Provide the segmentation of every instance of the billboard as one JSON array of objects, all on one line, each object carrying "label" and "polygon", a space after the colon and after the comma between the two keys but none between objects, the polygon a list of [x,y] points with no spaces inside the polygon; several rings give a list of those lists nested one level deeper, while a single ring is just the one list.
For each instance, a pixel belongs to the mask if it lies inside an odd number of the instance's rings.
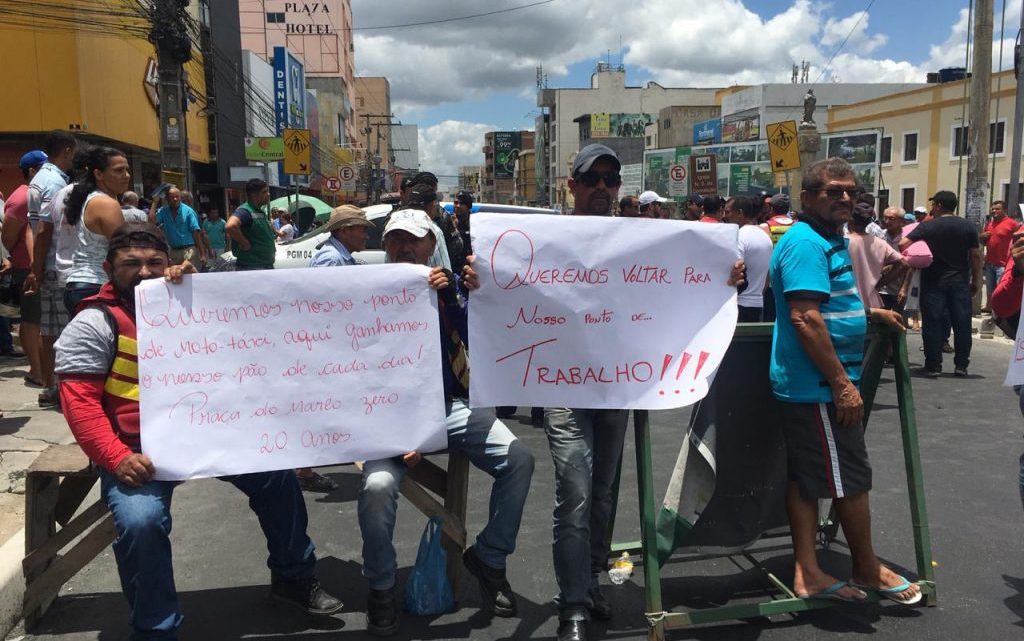
[{"label": "billboard", "polygon": [[656,117],[650,114],[640,113],[595,113],[590,116],[590,139],[613,137],[623,137],[627,138],[644,137],[646,126],[655,122]]},{"label": "billboard", "polygon": [[284,128],[306,128],[306,94],[304,68],[302,61],[295,57],[284,47],[274,47],[274,86],[273,90],[274,98],[275,122],[278,136],[282,135]]},{"label": "billboard", "polygon": [[722,125],[720,142],[740,142],[757,140],[760,136],[760,120],[759,116],[755,116],[725,123]]},{"label": "billboard", "polygon": [[271,162],[282,160],[284,156],[284,145],[282,137],[244,137],[245,160],[263,162]]},{"label": "billboard", "polygon": [[704,121],[695,124],[693,130],[693,145],[702,145],[713,144],[721,142],[722,132],[722,125],[721,118],[716,118]]},{"label": "billboard", "polygon": [[494,174],[496,178],[511,178],[514,174],[515,163],[521,150],[522,138],[520,131],[500,131],[494,133],[494,163],[495,167]]}]

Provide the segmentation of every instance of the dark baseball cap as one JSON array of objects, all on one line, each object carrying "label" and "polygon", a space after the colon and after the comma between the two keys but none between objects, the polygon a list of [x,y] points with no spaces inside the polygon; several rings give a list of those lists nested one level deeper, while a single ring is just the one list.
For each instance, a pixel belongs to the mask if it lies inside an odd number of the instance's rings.
[{"label": "dark baseball cap", "polygon": [[958,205],[958,199],[955,193],[946,190],[942,190],[935,193],[929,200],[939,205],[945,211],[955,211]]},{"label": "dark baseball cap", "polygon": [[597,144],[592,144],[585,147],[579,151],[573,165],[571,174],[575,176],[589,171],[594,162],[600,158],[606,157],[615,162],[616,169],[621,169],[621,164],[615,151],[605,145]]},{"label": "dark baseball cap", "polygon": [[409,186],[419,185],[417,184],[427,185],[436,190],[438,183],[436,175],[430,172],[418,172],[412,179]]},{"label": "dark baseball cap", "polygon": [[464,190],[460,190],[454,197],[454,201],[468,205],[472,205],[474,201],[472,193],[468,191]]},{"label": "dark baseball cap", "polygon": [[158,226],[148,222],[127,222],[116,228],[110,237],[108,246],[107,261],[111,260],[116,250],[126,248],[151,248],[167,253],[169,249],[163,232]]},{"label": "dark baseball cap", "polygon": [[424,183],[414,183],[409,189],[408,196],[408,205],[421,208],[437,200],[437,194],[435,190],[431,185]]},{"label": "dark baseball cap", "polygon": [[769,202],[770,206],[775,213],[786,213],[790,210],[791,202],[790,197],[786,194],[779,193],[772,196]]},{"label": "dark baseball cap", "polygon": [[688,203],[698,205],[703,205],[704,200],[702,196],[698,194],[691,194],[687,196],[686,201]]},{"label": "dark baseball cap", "polygon": [[46,153],[40,150],[33,150],[24,154],[19,161],[19,168],[23,170],[41,166],[48,161],[48,157]]}]

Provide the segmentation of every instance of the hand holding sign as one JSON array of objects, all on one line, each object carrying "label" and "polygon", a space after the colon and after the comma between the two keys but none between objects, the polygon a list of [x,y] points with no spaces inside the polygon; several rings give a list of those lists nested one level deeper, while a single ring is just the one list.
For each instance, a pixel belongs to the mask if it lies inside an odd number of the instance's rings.
[{"label": "hand holding sign", "polygon": [[737,318],[736,289],[728,284],[737,256],[737,227],[664,220],[495,214],[476,214],[473,223],[473,245],[478,254],[473,266],[481,281],[470,306],[471,398],[473,405],[534,405],[555,407],[663,409],[688,405],[703,397],[731,339]]}]

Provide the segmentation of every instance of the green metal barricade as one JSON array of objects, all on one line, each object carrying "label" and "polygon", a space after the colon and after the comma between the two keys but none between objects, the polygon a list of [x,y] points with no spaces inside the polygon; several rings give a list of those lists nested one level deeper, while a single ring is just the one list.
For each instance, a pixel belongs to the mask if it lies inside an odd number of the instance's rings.
[{"label": "green metal barricade", "polygon": [[[677,612],[666,609],[662,597],[662,571],[659,563],[656,524],[660,506],[654,490],[648,411],[634,411],[634,426],[641,527],[641,540],[611,545],[610,557],[618,557],[622,550],[641,555],[645,598],[645,616],[648,623],[649,639],[663,640],[666,630],[700,624],[785,614],[830,607],[838,603],[830,600],[798,598],[789,587],[760,563],[750,550],[719,555],[705,554],[693,559],[727,557],[742,570],[744,561],[764,573],[768,583],[765,587],[775,589],[768,600]],[[918,580],[925,597],[924,604],[931,606],[937,605],[922,473],[905,336],[902,332],[872,326],[869,331],[861,384],[867,423],[887,356],[892,353],[898,403]],[[771,342],[772,324],[739,324],[733,342]],[[838,532],[838,522],[831,513],[820,521],[819,538],[826,545],[834,540]],[[767,380],[768,362],[758,364]]]}]

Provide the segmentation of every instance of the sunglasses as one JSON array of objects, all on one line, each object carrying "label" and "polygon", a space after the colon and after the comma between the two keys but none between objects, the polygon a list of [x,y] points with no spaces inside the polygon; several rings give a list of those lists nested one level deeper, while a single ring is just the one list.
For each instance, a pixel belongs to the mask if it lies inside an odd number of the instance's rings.
[{"label": "sunglasses", "polygon": [[841,188],[834,188],[822,189],[824,188],[815,190],[819,193],[825,193],[828,199],[835,201],[841,200],[844,194],[851,200],[855,199],[863,193],[863,190],[859,188],[851,188],[847,189]]},{"label": "sunglasses", "polygon": [[587,187],[595,187],[602,180],[607,188],[614,188],[620,186],[622,182],[621,175],[617,172],[611,172],[603,174],[592,171],[588,171],[578,175],[577,180]]}]

